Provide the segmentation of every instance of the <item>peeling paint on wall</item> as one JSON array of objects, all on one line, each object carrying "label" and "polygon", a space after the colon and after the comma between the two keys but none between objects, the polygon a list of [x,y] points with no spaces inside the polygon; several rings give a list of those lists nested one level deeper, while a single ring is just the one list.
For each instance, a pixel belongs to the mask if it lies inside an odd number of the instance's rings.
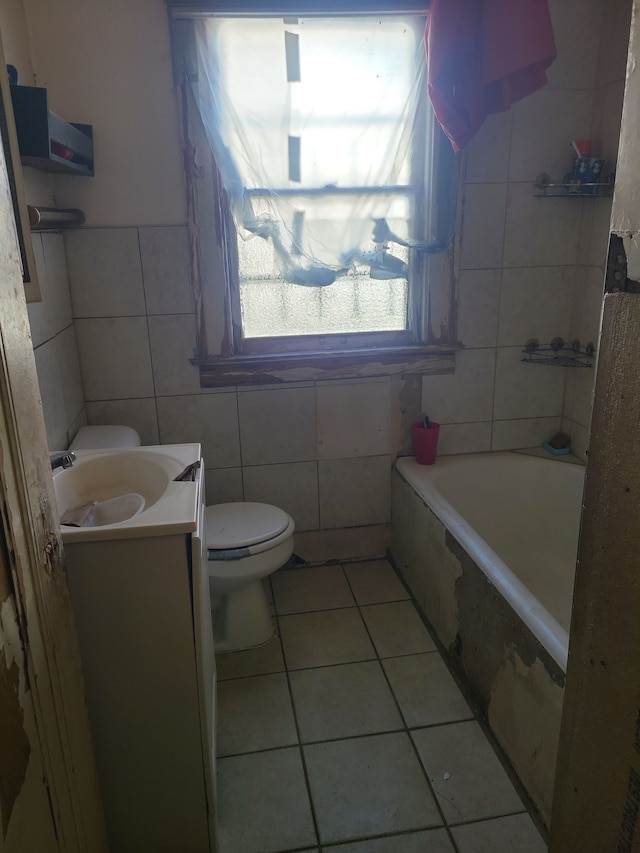
[{"label": "peeling paint on wall", "polygon": [[8,667],[4,649],[0,649],[0,721],[0,754],[3,758],[0,762],[0,817],[2,829],[2,837],[5,838],[15,803],[19,795],[26,776],[30,753],[30,744],[24,729],[24,712],[19,701],[19,669],[14,659]]},{"label": "peeling paint on wall", "polygon": [[495,737],[547,825],[550,817],[564,686],[564,673],[464,549],[396,470],[392,478],[393,536],[393,558],[440,641],[449,652],[451,665],[456,669],[478,709],[487,719]]},{"label": "peeling paint on wall", "polygon": [[556,762],[564,691],[562,687],[550,680],[543,664],[539,659],[529,662],[524,662],[513,645],[505,648],[502,664],[491,686],[491,695],[487,715],[492,730],[498,732],[501,745],[510,757],[518,776],[526,776],[528,790],[537,804],[547,824],[550,820],[553,791],[553,780]]}]

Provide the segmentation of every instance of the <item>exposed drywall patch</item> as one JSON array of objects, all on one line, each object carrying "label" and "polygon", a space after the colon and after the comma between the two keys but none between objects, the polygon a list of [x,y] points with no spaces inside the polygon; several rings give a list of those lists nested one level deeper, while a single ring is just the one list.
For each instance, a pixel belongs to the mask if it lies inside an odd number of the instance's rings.
[{"label": "exposed drywall patch", "polygon": [[411,426],[419,417],[421,406],[421,395],[422,377],[417,375],[404,376],[391,378],[392,400],[397,401],[397,405],[392,406],[392,432],[393,448],[401,455],[413,453],[412,445]]},{"label": "exposed drywall patch", "polygon": [[492,684],[488,712],[488,718],[490,725],[521,779],[527,779],[526,787],[536,804],[547,826],[550,822],[556,760],[557,756],[564,690],[557,684],[550,680],[546,669],[540,659],[531,663],[523,661],[514,645],[505,648],[502,663]]},{"label": "exposed drywall patch", "polygon": [[564,688],[564,674],[530,630],[451,533],[447,531],[447,548],[457,556],[463,571],[456,585],[460,624],[465,631],[475,638],[475,642],[466,650],[467,667],[482,666],[481,682],[486,685],[491,683],[502,662],[503,650],[513,646],[522,660],[529,666],[538,660],[543,664],[549,677],[560,686]]},{"label": "exposed drywall patch", "polygon": [[0,736],[0,810],[0,817],[3,839],[6,835],[13,808],[25,780],[30,754],[30,744],[24,729],[24,713],[19,700],[19,670],[15,660],[8,666],[4,649],[0,649]]}]

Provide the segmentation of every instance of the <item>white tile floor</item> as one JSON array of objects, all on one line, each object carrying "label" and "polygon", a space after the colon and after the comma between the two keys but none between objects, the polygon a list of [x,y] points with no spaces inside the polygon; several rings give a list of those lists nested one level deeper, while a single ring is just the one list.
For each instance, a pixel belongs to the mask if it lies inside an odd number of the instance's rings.
[{"label": "white tile floor", "polygon": [[218,814],[220,853],[287,853],[291,851],[353,853],[544,853],[546,846],[433,643],[405,589],[386,560],[281,571],[270,578],[279,637],[258,649],[219,655]]}]

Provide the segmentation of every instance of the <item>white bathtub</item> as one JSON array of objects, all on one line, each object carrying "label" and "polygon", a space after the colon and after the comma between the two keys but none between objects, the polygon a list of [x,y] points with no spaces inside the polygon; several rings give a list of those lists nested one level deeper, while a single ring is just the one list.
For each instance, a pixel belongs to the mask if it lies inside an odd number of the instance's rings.
[{"label": "white bathtub", "polygon": [[418,465],[413,458],[401,458],[397,464],[398,472],[411,486],[484,573],[561,669],[566,672],[568,638],[585,468],[579,465],[512,452],[441,457],[433,466]]}]

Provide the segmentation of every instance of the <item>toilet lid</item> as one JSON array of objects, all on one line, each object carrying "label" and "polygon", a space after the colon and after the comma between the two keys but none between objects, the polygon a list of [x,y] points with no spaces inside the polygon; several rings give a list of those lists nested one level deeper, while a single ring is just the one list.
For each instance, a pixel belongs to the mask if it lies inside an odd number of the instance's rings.
[{"label": "toilet lid", "polygon": [[290,518],[287,513],[275,506],[253,502],[238,502],[213,505],[206,507],[206,534],[207,548],[214,550],[232,549],[246,547],[270,540],[282,533],[290,523]]}]

